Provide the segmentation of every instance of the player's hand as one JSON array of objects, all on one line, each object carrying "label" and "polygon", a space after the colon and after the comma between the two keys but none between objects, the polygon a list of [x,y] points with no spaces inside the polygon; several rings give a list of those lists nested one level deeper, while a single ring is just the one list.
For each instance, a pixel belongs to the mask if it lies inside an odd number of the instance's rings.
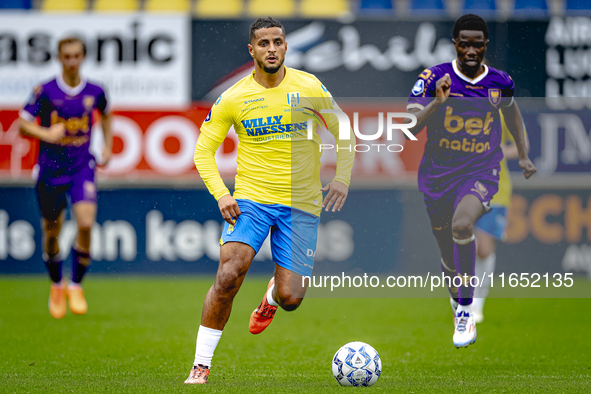
[{"label": "player's hand", "polygon": [[102,154],[102,160],[99,166],[102,167],[106,166],[110,160],[112,156],[112,149],[104,147]]},{"label": "player's hand", "polygon": [[436,82],[436,97],[437,102],[441,104],[445,102],[450,95],[451,90],[450,90],[452,82],[450,76],[447,72],[445,75]]},{"label": "player's hand", "polygon": [[536,168],[529,158],[524,158],[526,159],[520,159],[519,161],[519,165],[523,171],[525,178],[528,179],[534,174],[538,171],[537,170]]},{"label": "player's hand", "polygon": [[45,135],[43,139],[43,141],[54,144],[58,143],[61,138],[65,136],[65,132],[66,130],[64,124],[60,123],[51,126],[47,129],[47,133]]},{"label": "player's hand", "polygon": [[332,181],[324,187],[320,189],[323,192],[328,191],[328,193],[323,200],[322,207],[328,212],[332,205],[332,212],[340,211],[344,204],[348,194],[348,187],[344,184],[338,181]]},{"label": "player's hand", "polygon": [[222,197],[218,200],[218,205],[221,213],[225,221],[230,224],[235,225],[235,220],[241,215],[240,209],[237,203],[233,197],[229,194]]}]

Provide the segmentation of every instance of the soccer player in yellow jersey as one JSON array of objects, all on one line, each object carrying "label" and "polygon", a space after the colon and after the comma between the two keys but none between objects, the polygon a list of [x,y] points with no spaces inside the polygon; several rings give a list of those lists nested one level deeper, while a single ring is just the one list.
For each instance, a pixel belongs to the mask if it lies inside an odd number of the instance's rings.
[{"label": "soccer player in yellow jersey", "polygon": [[[319,176],[320,157],[319,150],[320,139],[316,133],[311,140],[307,138],[307,122],[297,122],[292,116],[295,107],[306,98],[324,98],[338,109],[325,87],[313,75],[283,66],[287,46],[284,27],[276,20],[269,17],[258,19],[251,25],[249,51],[254,60],[254,72],[231,87],[220,96],[213,106],[202,126],[195,153],[195,163],[208,189],[216,199],[225,224],[220,241],[220,262],[215,281],[205,298],[197,339],[194,365],[185,384],[203,384],[207,382],[213,354],[230,314],[233,300],[241,285],[253,259],[270,232],[272,254],[275,265],[275,273],[260,304],[251,315],[249,329],[254,335],[261,332],[271,323],[278,306],[287,311],[295,310],[302,302],[305,291],[301,278],[312,273],[320,211],[324,209],[340,210],[346,200],[354,156],[354,151],[349,141],[338,141],[336,177],[323,188]],[[215,153],[232,125],[239,138],[235,191],[233,197],[224,184],[215,163]],[[327,116],[325,125],[333,135],[338,136],[338,120],[335,115]],[[301,146],[305,153],[302,160],[296,158],[296,152],[302,153]],[[323,201],[322,191],[328,192]]]},{"label": "soccer player in yellow jersey", "polygon": [[[472,310],[476,323],[480,323],[484,320],[483,311],[484,303],[490,289],[490,274],[494,272],[496,261],[495,247],[496,241],[504,241],[506,236],[507,216],[510,205],[512,192],[512,184],[508,167],[507,160],[518,159],[518,153],[517,148],[509,131],[508,130],[501,111],[501,120],[503,127],[501,146],[504,156],[500,164],[499,190],[492,199],[490,204],[492,209],[490,213],[481,217],[476,223],[475,228],[477,251],[476,268],[475,272],[477,277],[482,278],[483,274],[486,274],[484,282],[475,288]],[[529,140],[524,132],[526,149],[529,150]]]}]

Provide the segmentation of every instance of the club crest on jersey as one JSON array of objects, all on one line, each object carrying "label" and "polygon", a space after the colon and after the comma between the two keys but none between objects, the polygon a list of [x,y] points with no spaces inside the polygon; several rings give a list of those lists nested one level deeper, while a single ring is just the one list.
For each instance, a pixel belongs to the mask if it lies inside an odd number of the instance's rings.
[{"label": "club crest on jersey", "polygon": [[501,101],[501,90],[499,89],[489,89],[488,92],[488,97],[491,104],[496,107]]},{"label": "club crest on jersey", "polygon": [[424,91],[424,81],[423,79],[419,79],[415,84],[412,89],[412,94],[415,96],[417,96],[423,93]]},{"label": "club crest on jersey", "polygon": [[291,93],[287,93],[287,100],[288,104],[292,107],[296,107],[299,105],[300,101],[300,94],[297,92],[293,92]]},{"label": "club crest on jersey", "polygon": [[95,100],[93,96],[84,96],[83,101],[84,106],[86,110],[87,111],[91,111],[93,107],[94,103]]}]

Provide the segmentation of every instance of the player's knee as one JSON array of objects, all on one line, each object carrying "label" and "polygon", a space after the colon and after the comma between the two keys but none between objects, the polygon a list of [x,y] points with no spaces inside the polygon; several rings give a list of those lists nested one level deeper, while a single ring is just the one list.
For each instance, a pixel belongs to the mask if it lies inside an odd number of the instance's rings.
[{"label": "player's knee", "polygon": [[228,294],[238,291],[239,285],[244,274],[239,268],[239,264],[231,260],[221,264],[216,276],[215,285],[215,290],[219,292],[219,293]]},{"label": "player's knee", "polygon": [[298,298],[289,297],[287,298],[283,298],[277,297],[281,299],[278,302],[283,310],[288,311],[293,311],[298,308],[301,304],[303,300],[304,299]]},{"label": "player's knee", "polygon": [[465,239],[469,238],[473,235],[474,225],[471,221],[467,219],[462,218],[455,220],[452,224],[452,229],[453,237],[457,239]]}]

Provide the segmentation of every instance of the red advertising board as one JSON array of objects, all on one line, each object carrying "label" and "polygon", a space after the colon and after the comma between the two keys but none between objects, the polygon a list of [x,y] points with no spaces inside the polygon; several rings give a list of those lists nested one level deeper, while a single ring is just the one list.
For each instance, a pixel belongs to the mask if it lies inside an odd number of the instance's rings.
[{"label": "red advertising board", "polygon": [[[172,180],[198,175],[193,163],[194,147],[199,135],[199,128],[211,107],[209,103],[196,103],[186,111],[113,111],[114,154],[108,166],[99,168],[99,177],[110,179],[125,179],[141,181],[152,180]],[[406,180],[414,178],[424,146],[425,136],[419,134],[419,141],[408,141],[400,130],[393,130],[390,140],[387,139],[386,124],[384,124],[382,136],[373,141],[358,141],[353,177],[362,180]],[[30,179],[37,157],[38,141],[20,136],[18,130],[18,110],[0,110],[0,180],[15,180]],[[349,104],[342,107],[349,117],[353,126],[353,112],[358,112],[359,129],[365,134],[374,134],[378,129],[379,112],[404,112],[403,107],[356,105]],[[223,177],[231,177],[235,173],[238,139],[232,129],[216,156],[216,162]],[[334,173],[335,153],[329,150],[324,152],[322,174],[327,177]],[[100,121],[94,125],[91,151],[98,155],[102,148]],[[321,138],[329,145],[332,141],[325,141],[326,133]]]}]

